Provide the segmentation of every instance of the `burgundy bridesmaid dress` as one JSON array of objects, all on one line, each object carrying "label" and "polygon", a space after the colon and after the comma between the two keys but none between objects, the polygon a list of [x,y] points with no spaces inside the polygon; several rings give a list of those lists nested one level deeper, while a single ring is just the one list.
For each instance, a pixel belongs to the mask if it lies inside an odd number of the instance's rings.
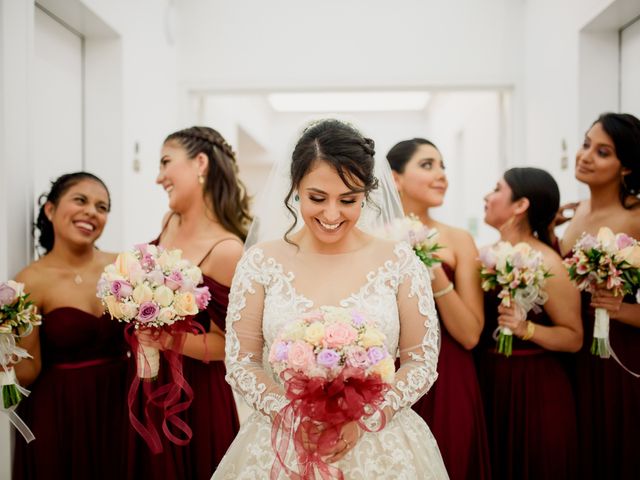
[{"label": "burgundy bridesmaid dress", "polygon": [[[169,441],[161,430],[162,415],[157,407],[150,412],[160,435],[163,451],[154,455],[140,435],[131,428],[129,438],[129,478],[133,480],[149,479],[186,480],[210,479],[217,466],[239,430],[239,421],[231,388],[225,381],[226,372],[223,361],[212,361],[208,363],[182,355],[182,365],[184,378],[193,390],[193,402],[187,410],[179,414],[179,418],[186,422],[192,430],[192,438],[186,446],[179,446]],[[229,288],[220,284],[211,278],[203,275],[203,284],[209,288],[212,297],[206,311],[200,312],[194,319],[208,332],[211,320],[224,332],[228,300]],[[169,365],[161,354],[160,368],[157,382],[161,386],[169,381]],[[139,419],[144,418],[139,394],[135,407]],[[203,263],[213,248],[212,248],[198,265]],[[135,374],[132,367],[130,375]]]},{"label": "burgundy bridesmaid dress", "polygon": [[[636,378],[622,368],[613,358],[602,359],[589,353],[593,337],[594,309],[589,306],[591,298],[590,294],[582,293],[582,316],[584,332],[584,341],[582,349],[571,359],[575,392],[578,424],[580,461],[579,466],[580,478],[589,479],[640,479],[640,378]],[[610,324],[610,343],[613,350],[623,364],[633,372],[640,373],[640,329],[611,319]],[[629,297],[624,300],[634,304],[636,299]]]},{"label": "burgundy bridesmaid dress", "polygon": [[72,307],[61,307],[43,316],[40,332],[42,371],[31,387],[31,395],[22,401],[18,413],[35,434],[35,440],[27,444],[18,433],[15,438],[15,451],[13,469],[13,480],[57,479],[74,480],[97,479],[118,479],[126,477],[126,443],[128,422],[126,407],[127,346],[124,341],[123,326],[106,315],[99,317]]},{"label": "burgundy bridesmaid dress", "polygon": [[[492,462],[493,479],[535,480],[542,479],[576,479],[577,444],[575,404],[570,381],[560,355],[542,348],[531,342],[513,337],[513,355],[508,358],[496,352],[496,343],[492,335],[497,326],[497,310],[499,303],[496,292],[485,293],[485,327],[477,350],[478,374],[484,401]],[[551,318],[543,311],[537,314],[529,311],[527,318],[539,325],[552,325]]]},{"label": "burgundy bridesmaid dress", "polygon": [[[448,332],[441,321],[441,347],[438,363],[438,379],[428,393],[412,407],[427,423],[435,437],[451,480],[491,479],[488,442],[482,400],[472,353],[460,345]],[[443,264],[443,268],[449,279],[453,282],[455,274],[448,264]]]}]

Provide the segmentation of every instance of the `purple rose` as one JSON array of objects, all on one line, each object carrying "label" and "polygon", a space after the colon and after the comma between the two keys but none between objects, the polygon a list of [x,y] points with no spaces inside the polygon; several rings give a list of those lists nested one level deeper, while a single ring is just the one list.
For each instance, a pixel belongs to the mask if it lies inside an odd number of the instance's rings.
[{"label": "purple rose", "polygon": [[179,271],[173,271],[170,275],[165,278],[165,285],[172,290],[175,291],[179,289],[183,286],[184,280],[182,273]]},{"label": "purple rose", "polygon": [[336,366],[340,359],[339,354],[335,350],[331,349],[324,349],[319,353],[317,357],[317,361],[318,365],[329,368],[332,368]]},{"label": "purple rose", "polygon": [[133,290],[132,286],[127,281],[121,280],[116,280],[111,283],[110,291],[116,298],[119,301],[130,296],[132,294]]},{"label": "purple rose", "polygon": [[15,301],[17,292],[15,290],[5,283],[0,283],[0,307],[13,303]]},{"label": "purple rose", "polygon": [[496,267],[497,259],[495,254],[490,248],[486,247],[486,248],[482,249],[480,253],[479,258],[482,264],[488,268],[492,268]]},{"label": "purple rose", "polygon": [[597,246],[598,242],[596,236],[585,234],[578,240],[577,245],[580,250],[588,251]]},{"label": "purple rose", "polygon": [[369,347],[367,354],[370,361],[371,365],[375,365],[376,364],[385,358],[386,358],[387,355],[384,349],[380,347],[371,347],[370,349]]},{"label": "purple rose", "polygon": [[137,318],[141,323],[147,323],[154,320],[158,315],[159,311],[159,307],[154,302],[148,301],[150,302],[145,302],[140,306]]},{"label": "purple rose", "polygon": [[365,324],[366,320],[364,316],[359,312],[353,310],[352,315],[352,320],[353,324],[359,327]]},{"label": "purple rose", "polygon": [[204,286],[200,287],[194,289],[194,293],[196,300],[197,305],[199,310],[204,310],[210,302],[211,298],[211,294],[208,287]]},{"label": "purple rose", "polygon": [[274,362],[279,362],[286,361],[288,358],[289,344],[284,342],[275,342],[272,346],[269,357],[269,361],[273,363]]}]

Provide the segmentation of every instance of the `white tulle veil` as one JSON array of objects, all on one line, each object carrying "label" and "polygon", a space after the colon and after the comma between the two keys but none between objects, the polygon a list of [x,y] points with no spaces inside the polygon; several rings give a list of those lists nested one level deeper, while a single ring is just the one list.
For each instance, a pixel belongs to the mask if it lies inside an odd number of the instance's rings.
[{"label": "white tulle veil", "polygon": [[[253,209],[254,219],[250,227],[244,248],[269,240],[282,239],[294,222],[294,218],[290,211],[285,207],[284,200],[291,186],[290,170],[291,158],[283,158],[274,164],[261,192],[257,197]],[[393,219],[403,217],[403,210],[388,163],[384,157],[377,155],[375,159],[375,175],[378,180],[378,187],[369,193],[369,197],[365,202],[360,218],[357,224],[358,228],[370,234],[376,235],[383,230],[384,225],[389,224]],[[299,203],[294,201],[293,196],[289,201],[289,205],[298,215],[296,227],[291,233],[298,231],[304,225],[299,208]]]}]

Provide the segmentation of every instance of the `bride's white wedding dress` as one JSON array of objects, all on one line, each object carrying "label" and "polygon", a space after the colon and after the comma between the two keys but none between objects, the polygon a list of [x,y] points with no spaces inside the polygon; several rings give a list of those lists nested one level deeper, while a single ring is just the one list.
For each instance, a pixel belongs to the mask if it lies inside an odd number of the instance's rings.
[{"label": "bride's white wedding dress", "polygon": [[[246,252],[239,264],[232,284],[227,315],[226,354],[227,380],[255,411],[242,426],[240,432],[216,470],[213,479],[268,479],[275,458],[271,443],[271,419],[287,402],[281,380],[272,374],[267,360],[270,346],[285,323],[323,305],[334,305],[361,310],[385,333],[389,352],[399,351],[401,362],[393,388],[386,394],[384,406],[393,416],[381,432],[365,433],[351,451],[335,465],[342,470],[346,479],[448,479],[437,444],[427,425],[410,407],[431,387],[437,376],[436,368],[439,346],[439,327],[427,271],[407,244],[374,239],[365,247],[355,252],[333,255],[300,252],[296,247],[281,240],[254,246]],[[294,455],[289,455],[286,463],[297,472]]]}]

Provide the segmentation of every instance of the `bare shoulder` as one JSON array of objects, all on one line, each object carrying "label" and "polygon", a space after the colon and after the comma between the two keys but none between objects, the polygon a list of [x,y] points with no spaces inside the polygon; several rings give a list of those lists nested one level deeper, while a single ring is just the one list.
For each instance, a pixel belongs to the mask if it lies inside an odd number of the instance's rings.
[{"label": "bare shoulder", "polygon": [[438,227],[440,230],[444,241],[438,243],[445,243],[447,247],[454,251],[456,256],[463,256],[468,255],[477,256],[477,247],[474,238],[467,230],[460,228],[444,224],[440,224]]},{"label": "bare shoulder", "polygon": [[237,265],[243,254],[244,250],[243,244],[239,237],[231,236],[219,240],[201,267],[203,273],[223,285],[230,286]]},{"label": "bare shoulder", "polygon": [[30,294],[31,298],[36,305],[40,306],[44,295],[50,282],[50,273],[43,263],[42,259],[38,259],[30,264],[18,273],[14,280],[25,285],[25,291]]},{"label": "bare shoulder", "polygon": [[628,234],[636,239],[640,240],[640,206],[638,206],[625,211],[625,224],[624,233]]}]

